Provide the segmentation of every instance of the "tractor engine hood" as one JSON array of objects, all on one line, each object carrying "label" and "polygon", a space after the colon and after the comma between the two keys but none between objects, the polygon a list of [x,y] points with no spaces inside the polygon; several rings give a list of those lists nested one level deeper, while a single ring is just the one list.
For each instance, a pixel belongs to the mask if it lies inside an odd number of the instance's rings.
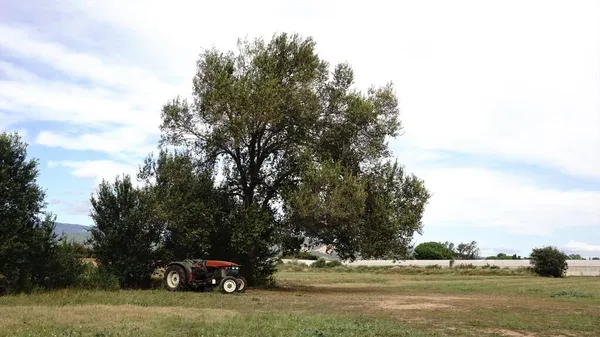
[{"label": "tractor engine hood", "polygon": [[232,262],[227,261],[213,260],[206,260],[206,266],[209,267],[238,267],[241,266],[237,264]]}]

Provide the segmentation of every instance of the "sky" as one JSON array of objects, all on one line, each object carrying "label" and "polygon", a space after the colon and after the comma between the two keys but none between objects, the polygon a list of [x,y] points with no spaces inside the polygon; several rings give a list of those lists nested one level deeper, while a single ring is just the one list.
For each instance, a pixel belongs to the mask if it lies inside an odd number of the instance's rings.
[{"label": "sky", "polygon": [[424,232],[415,238],[416,243],[428,241],[478,242],[484,256],[501,252],[526,256],[533,248],[549,245],[588,257],[600,255],[600,1],[336,1],[160,1],[0,0],[0,131],[18,131],[29,145],[28,154],[40,161],[39,183],[46,189],[48,208],[62,222],[91,225],[89,199],[102,178],[113,180],[117,174],[135,174],[144,157],[157,148],[161,106],[172,98],[191,94],[196,59],[204,48],[234,49],[238,38],[270,38],[276,33],[287,32],[315,38],[319,56],[333,64],[346,61],[352,65],[359,90],[394,82],[404,134],[388,142],[396,158],[411,172],[424,180],[432,195],[423,218]]}]

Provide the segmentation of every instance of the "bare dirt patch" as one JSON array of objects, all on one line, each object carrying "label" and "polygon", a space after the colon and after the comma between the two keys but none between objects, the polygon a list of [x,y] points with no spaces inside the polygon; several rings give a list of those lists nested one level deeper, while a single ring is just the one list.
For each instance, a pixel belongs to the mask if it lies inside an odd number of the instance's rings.
[{"label": "bare dirt patch", "polygon": [[474,297],[460,296],[450,296],[440,295],[430,296],[410,295],[397,295],[392,297],[395,300],[399,300],[412,301],[410,300],[421,301],[423,300],[428,301],[450,301],[471,300],[475,300],[479,299]]},{"label": "bare dirt patch", "polygon": [[205,308],[169,307],[145,307],[129,305],[81,305],[77,306],[19,306],[3,307],[0,317],[0,326],[11,326],[22,324],[34,324],[38,323],[76,326],[144,326],[158,318],[162,320],[176,318],[189,321],[214,321],[227,318],[236,315],[237,311],[232,310]]},{"label": "bare dirt patch", "polygon": [[397,310],[424,310],[441,309],[445,309],[452,308],[452,306],[447,304],[435,303],[423,303],[403,304],[393,301],[384,301],[379,304],[380,307],[384,309]]},{"label": "bare dirt patch", "polygon": [[533,337],[537,336],[535,334],[518,332],[516,331],[504,329],[489,329],[491,330],[486,330],[487,333],[498,334],[509,337]]},{"label": "bare dirt patch", "polygon": [[364,288],[385,287],[386,285],[387,284],[379,283],[369,283],[363,282],[365,283],[353,282],[340,282],[338,283],[319,283],[311,285],[312,288]]}]

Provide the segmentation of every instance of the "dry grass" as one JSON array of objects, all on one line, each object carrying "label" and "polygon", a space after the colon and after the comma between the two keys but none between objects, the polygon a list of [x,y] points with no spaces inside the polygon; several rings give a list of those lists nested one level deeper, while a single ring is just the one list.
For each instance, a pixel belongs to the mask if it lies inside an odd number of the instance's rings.
[{"label": "dry grass", "polygon": [[109,327],[127,330],[150,330],[155,327],[154,321],[173,320],[181,320],[191,322],[214,322],[235,316],[238,312],[234,310],[189,308],[185,307],[143,307],[131,305],[96,305],[83,305],[52,307],[39,305],[11,306],[3,308],[0,317],[0,328],[9,330],[23,326],[37,326],[42,328],[49,322],[55,325],[67,327],[76,327],[94,329]]},{"label": "dry grass", "polygon": [[111,292],[71,290],[23,296],[0,297],[0,336],[46,336],[59,335],[82,336],[307,336],[591,336],[600,336],[600,279],[591,277],[553,279],[525,276],[400,275],[392,274],[339,273],[328,272],[282,272],[278,275],[279,289],[249,289],[245,294],[223,295],[216,293],[171,293],[164,291],[127,291]]}]

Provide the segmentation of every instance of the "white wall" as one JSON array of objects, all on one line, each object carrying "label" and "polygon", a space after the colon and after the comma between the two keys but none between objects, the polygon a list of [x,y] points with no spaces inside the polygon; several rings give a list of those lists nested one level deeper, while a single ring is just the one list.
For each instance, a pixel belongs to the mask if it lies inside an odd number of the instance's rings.
[{"label": "white wall", "polygon": [[[343,262],[344,265],[353,266],[413,266],[424,267],[430,265],[438,265],[442,267],[449,267],[450,260],[407,260],[403,261],[381,260],[359,260],[352,262]],[[567,276],[600,276],[600,260],[567,260],[568,267]],[[511,268],[526,267],[530,266],[530,260],[455,260],[454,267],[463,264],[471,264],[475,266],[494,265],[502,268],[506,267]],[[309,265],[315,262],[314,260],[290,260],[284,259],[283,262],[286,263],[293,261]]]}]

